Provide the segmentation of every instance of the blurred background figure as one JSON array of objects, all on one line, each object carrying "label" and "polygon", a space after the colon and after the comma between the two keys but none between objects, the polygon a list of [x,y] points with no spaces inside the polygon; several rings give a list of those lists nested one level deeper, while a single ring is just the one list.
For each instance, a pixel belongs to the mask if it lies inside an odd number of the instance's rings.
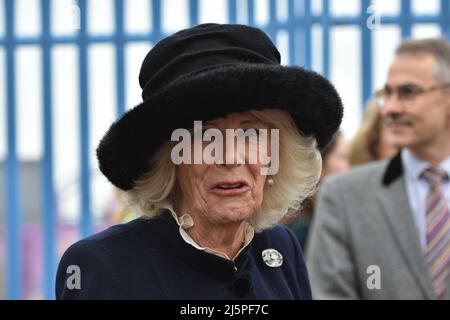
[{"label": "blurred background figure", "polygon": [[442,38],[404,41],[398,48],[388,73],[386,84],[377,94],[380,99],[382,111],[395,144],[402,149],[393,159],[363,165],[324,181],[319,193],[316,211],[307,250],[307,258],[314,298],[322,299],[450,299],[450,68],[450,43]]},{"label": "blurred background figure", "polygon": [[398,153],[399,148],[394,145],[392,134],[387,127],[386,122],[381,113],[381,109],[376,98],[372,98],[366,105],[361,126],[355,135],[350,145],[348,156],[348,160],[351,166],[359,165],[378,160],[385,159],[391,159]]},{"label": "blurred background figure", "polygon": [[332,175],[348,170],[349,168],[348,150],[349,148],[347,140],[343,136],[342,132],[338,132],[335,136],[332,142],[322,153],[322,171],[321,180],[328,176]]},{"label": "blurred background figure", "polygon": [[[349,169],[348,154],[348,144],[340,130],[335,136],[331,143],[322,152],[322,172],[320,181],[329,176],[345,171]],[[308,198],[304,201],[300,210],[291,212],[287,219],[283,222],[287,224],[296,235],[302,247],[306,249],[309,230],[314,214],[315,204],[315,196],[313,196]]]}]

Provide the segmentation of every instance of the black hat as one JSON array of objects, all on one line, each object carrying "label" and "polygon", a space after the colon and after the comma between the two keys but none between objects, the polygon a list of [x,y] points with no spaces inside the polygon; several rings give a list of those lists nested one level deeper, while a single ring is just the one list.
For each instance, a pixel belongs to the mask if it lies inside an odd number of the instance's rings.
[{"label": "black hat", "polygon": [[340,97],[330,82],[317,73],[298,67],[280,66],[280,54],[270,39],[263,31],[250,26],[231,24],[203,24],[176,33],[162,40],[153,47],[144,59],[139,76],[139,80],[142,91],[143,102],[127,112],[111,126],[101,141],[97,149],[100,170],[113,184],[123,190],[133,189],[134,181],[150,169],[149,161],[163,144],[169,140],[174,129],[181,128],[191,129],[194,120],[208,121],[235,112],[242,112],[250,110],[277,109],[289,112],[301,133],[307,136],[315,136],[320,150],[326,146],[340,125],[344,113]]}]

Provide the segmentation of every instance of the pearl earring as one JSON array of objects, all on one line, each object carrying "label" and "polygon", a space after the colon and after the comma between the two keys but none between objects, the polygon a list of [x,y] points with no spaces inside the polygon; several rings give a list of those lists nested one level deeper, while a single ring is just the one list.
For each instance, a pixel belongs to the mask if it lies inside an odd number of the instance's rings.
[{"label": "pearl earring", "polygon": [[274,183],[274,182],[273,178],[269,177],[266,179],[266,184],[268,187],[272,187]]}]

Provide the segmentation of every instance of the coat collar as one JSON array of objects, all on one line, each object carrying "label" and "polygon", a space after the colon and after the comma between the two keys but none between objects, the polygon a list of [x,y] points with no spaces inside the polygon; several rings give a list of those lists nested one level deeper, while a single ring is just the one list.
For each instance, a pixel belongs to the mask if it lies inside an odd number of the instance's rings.
[{"label": "coat collar", "polygon": [[236,271],[244,266],[247,262],[252,247],[253,241],[248,244],[242,251],[236,259],[232,261],[196,248],[183,239],[179,231],[179,227],[171,215],[170,211],[164,208],[163,211],[158,219],[157,228],[156,229],[171,247],[175,254],[176,254],[189,265],[193,268],[202,272],[219,276],[232,278],[236,275]]},{"label": "coat collar", "polygon": [[[404,165],[402,159],[403,153],[407,150],[402,150],[389,162],[383,177],[382,182],[385,187],[389,186],[393,182],[404,175],[405,171]],[[450,156],[440,164],[441,168],[450,176]],[[415,159],[417,165],[424,161]],[[421,171],[423,170],[418,170]]]},{"label": "coat collar", "polygon": [[404,171],[401,156],[401,150],[388,164],[387,168],[384,174],[382,182],[385,187],[389,186],[394,181],[402,176]]},{"label": "coat collar", "polygon": [[165,207],[170,213],[176,222],[179,227],[180,234],[184,241],[191,245],[197,249],[222,257],[229,260],[234,260],[250,243],[253,239],[255,233],[253,227],[247,222],[244,228],[244,242],[242,247],[235,255],[232,259],[223,252],[210,248],[206,247],[202,247],[197,243],[191,237],[185,230],[194,227],[194,221],[192,216],[186,213],[180,216],[178,216],[174,209],[172,205],[168,204]]}]

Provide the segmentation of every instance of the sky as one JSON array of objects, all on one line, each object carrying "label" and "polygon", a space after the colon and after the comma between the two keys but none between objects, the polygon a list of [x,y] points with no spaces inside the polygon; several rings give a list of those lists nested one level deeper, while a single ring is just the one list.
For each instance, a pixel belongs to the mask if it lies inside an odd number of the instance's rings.
[{"label": "sky", "polygon": [[[58,45],[52,49],[53,112],[55,183],[57,187],[58,202],[63,216],[69,219],[76,219],[79,211],[78,177],[79,171],[79,146],[78,83],[77,48],[72,45]],[[94,44],[88,49],[89,71],[90,160],[93,178],[92,190],[96,191],[93,199],[93,213],[100,216],[108,205],[112,190],[105,178],[99,174],[94,152],[99,140],[115,117],[115,55],[113,46],[108,44]],[[42,157],[42,115],[41,50],[36,46],[21,46],[16,52],[17,149],[19,159],[36,161]],[[335,27],[331,33],[331,46],[330,78],[342,96],[345,108],[345,116],[342,127],[345,136],[350,139],[359,127],[361,116],[361,57],[360,32],[356,27]],[[397,27],[383,26],[373,32],[374,89],[383,86],[390,61],[400,38],[400,32]],[[151,46],[147,43],[131,43],[126,48],[125,76],[127,109],[133,107],[141,101],[138,75],[141,62]],[[39,0],[16,0],[15,29],[17,36],[36,36],[40,34]],[[113,0],[89,0],[88,31],[97,34],[108,34],[114,31]],[[52,31],[55,35],[68,35],[76,33],[77,12],[73,0],[53,0]],[[136,33],[148,31],[151,25],[149,0],[127,0],[125,7],[125,27],[127,32]],[[173,32],[188,26],[188,0],[162,0],[163,8],[162,22],[163,30]],[[0,46],[0,161],[6,157],[6,81],[5,50]],[[200,4],[199,22],[227,22],[227,0],[202,0]],[[333,15],[357,15],[360,10],[359,0],[335,0],[330,2]],[[313,69],[320,72],[322,68],[321,57],[321,28],[316,26],[313,30]],[[439,0],[416,0],[411,2],[414,13],[431,14],[439,12]],[[399,0],[375,0],[376,14],[396,14],[400,9]],[[263,25],[269,20],[268,0],[255,0],[256,24]],[[437,26],[424,25],[413,28],[413,37],[423,37],[440,35]],[[287,34],[282,32],[275,41],[282,55],[282,63],[287,65]],[[287,18],[287,0],[278,0],[278,20]],[[0,37],[5,33],[4,1],[0,0]],[[238,22],[245,23],[246,12],[245,1],[238,0],[239,9]],[[321,1],[312,0],[313,12],[321,13]]]}]

